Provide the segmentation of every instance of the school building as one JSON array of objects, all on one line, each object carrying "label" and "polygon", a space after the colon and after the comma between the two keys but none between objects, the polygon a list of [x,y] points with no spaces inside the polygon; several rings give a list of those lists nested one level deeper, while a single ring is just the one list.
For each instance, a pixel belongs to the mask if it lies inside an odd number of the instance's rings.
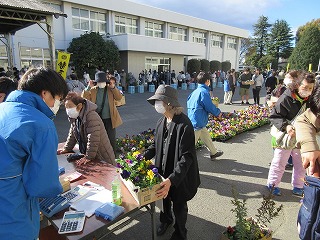
[{"label": "school building", "polygon": [[[67,14],[68,18],[62,17],[53,20],[54,45],[56,50],[66,50],[73,38],[92,31],[100,33],[106,41],[112,39],[119,48],[121,57],[121,67],[127,72],[132,72],[136,77],[142,69],[149,69],[162,71],[169,70],[181,71],[185,69],[187,61],[192,58],[223,61],[230,61],[232,68],[238,69],[239,65],[238,61],[240,52],[241,39],[249,37],[249,32],[246,30],[174,12],[124,0],[86,0],[50,1],[42,0],[52,7]],[[36,23],[24,29],[17,31],[10,39],[12,45],[13,65],[18,68],[33,66],[47,66],[50,62],[47,35]],[[0,41],[0,66],[4,67],[8,66],[8,59],[5,45]]]}]

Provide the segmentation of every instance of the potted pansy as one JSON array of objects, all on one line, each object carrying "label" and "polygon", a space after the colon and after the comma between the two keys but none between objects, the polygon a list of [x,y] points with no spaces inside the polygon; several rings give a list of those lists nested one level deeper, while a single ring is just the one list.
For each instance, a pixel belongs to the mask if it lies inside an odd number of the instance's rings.
[{"label": "potted pansy", "polygon": [[146,160],[140,152],[133,148],[132,151],[125,154],[120,154],[119,158],[116,161],[121,177],[124,183],[135,198],[141,206],[160,199],[161,198],[157,197],[155,192],[160,188],[160,184],[163,180],[161,175],[158,173],[158,169],[156,168],[151,160]]},{"label": "potted pansy", "polygon": [[219,104],[219,98],[217,97],[212,97],[211,99],[213,103],[217,108]]}]

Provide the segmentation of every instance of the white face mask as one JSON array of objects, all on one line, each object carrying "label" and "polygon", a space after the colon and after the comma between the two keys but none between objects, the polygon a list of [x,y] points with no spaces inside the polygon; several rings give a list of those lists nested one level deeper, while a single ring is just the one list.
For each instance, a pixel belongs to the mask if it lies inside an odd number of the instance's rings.
[{"label": "white face mask", "polygon": [[79,112],[77,111],[76,107],[72,107],[74,108],[66,108],[66,112],[69,117],[75,119],[79,116]]},{"label": "white face mask", "polygon": [[106,86],[106,82],[98,82],[97,84],[98,88],[105,88]]},{"label": "white face mask", "polygon": [[155,106],[155,109],[158,113],[163,114],[167,111],[166,110],[164,106],[162,101],[156,100],[155,103],[154,108]]},{"label": "white face mask", "polygon": [[310,96],[312,92],[312,91],[301,90],[300,89],[298,93],[300,97],[305,98]]},{"label": "white face mask", "polygon": [[286,86],[290,86],[288,85],[292,84],[292,79],[288,77],[285,77],[283,82]]},{"label": "white face mask", "polygon": [[51,109],[51,111],[56,115],[60,107],[60,100],[55,99],[54,106],[49,108]]}]

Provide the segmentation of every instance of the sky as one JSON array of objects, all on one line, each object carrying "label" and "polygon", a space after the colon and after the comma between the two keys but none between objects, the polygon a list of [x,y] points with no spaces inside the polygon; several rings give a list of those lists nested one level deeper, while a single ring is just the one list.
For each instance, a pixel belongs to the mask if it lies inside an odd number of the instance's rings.
[{"label": "sky", "polygon": [[128,0],[130,1],[168,10],[199,18],[232,26],[248,30],[251,36],[253,32],[253,26],[258,20],[261,15],[268,17],[268,21],[272,24],[277,20],[285,20],[289,25],[294,35],[298,27],[299,27],[314,19],[320,18],[320,0]]}]

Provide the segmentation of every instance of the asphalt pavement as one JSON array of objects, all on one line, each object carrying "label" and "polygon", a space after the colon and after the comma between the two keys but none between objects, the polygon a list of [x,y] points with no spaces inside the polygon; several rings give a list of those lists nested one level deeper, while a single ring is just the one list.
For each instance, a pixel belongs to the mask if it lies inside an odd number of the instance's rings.
[{"label": "asphalt pavement", "polygon": [[[219,240],[222,233],[228,225],[235,225],[235,214],[230,211],[235,207],[231,204],[233,187],[238,191],[240,199],[246,199],[246,205],[248,209],[248,216],[255,216],[261,204],[263,194],[267,194],[266,184],[269,167],[273,154],[271,146],[270,126],[266,125],[259,128],[242,133],[225,142],[214,142],[217,148],[224,151],[224,155],[214,161],[210,161],[209,152],[205,147],[197,151],[201,181],[201,184],[195,197],[188,202],[189,212],[187,226],[189,240]],[[126,105],[119,107],[119,111],[124,123],[117,128],[117,136],[134,135],[151,128],[155,128],[156,123],[160,116],[146,100],[154,93],[145,92],[132,94],[125,93]],[[296,221],[301,198],[296,196],[292,195],[291,176],[292,170],[286,170],[280,185],[282,196],[275,197],[276,203],[284,206],[280,216],[273,220],[270,226],[274,232],[273,239],[280,240],[298,240]],[[148,212],[141,210],[132,220],[130,224],[114,226],[116,231],[102,239],[115,240],[151,240],[151,219]],[[62,106],[55,120],[60,142],[65,141],[70,126]],[[237,87],[233,101],[234,105],[223,105],[220,100],[219,108],[224,112],[230,112],[248,107],[240,104],[239,89]],[[180,104],[186,109],[186,102],[191,90],[178,90]],[[224,93],[222,88],[214,88],[214,95],[222,99]],[[171,226],[159,240],[169,239],[173,230]],[[265,90],[261,89],[261,102],[264,103]],[[159,213],[157,209],[157,222],[159,218]],[[253,103],[252,97],[249,102]]]}]

